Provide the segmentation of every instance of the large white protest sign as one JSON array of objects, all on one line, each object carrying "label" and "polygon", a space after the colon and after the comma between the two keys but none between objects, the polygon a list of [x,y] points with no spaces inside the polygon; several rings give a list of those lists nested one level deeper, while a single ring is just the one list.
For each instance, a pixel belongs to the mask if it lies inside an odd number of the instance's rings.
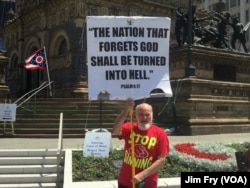
[{"label": "large white protest sign", "polygon": [[169,50],[170,28],[171,19],[167,17],[141,17],[137,16],[133,17],[117,16],[89,16],[87,19],[87,31],[88,63],[88,93],[90,101],[98,99],[98,95],[103,91],[108,91],[110,100],[124,100],[130,97],[134,99],[147,97],[150,96],[151,91],[155,89],[161,89],[165,94],[165,96],[172,97],[172,92],[169,79]]}]

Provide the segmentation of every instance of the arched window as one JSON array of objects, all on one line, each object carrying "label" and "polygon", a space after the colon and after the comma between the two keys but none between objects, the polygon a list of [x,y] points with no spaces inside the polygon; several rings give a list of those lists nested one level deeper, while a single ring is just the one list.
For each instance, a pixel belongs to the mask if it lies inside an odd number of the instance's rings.
[{"label": "arched window", "polygon": [[60,44],[59,47],[58,51],[58,55],[62,55],[67,53],[67,43],[65,39],[63,39]]}]

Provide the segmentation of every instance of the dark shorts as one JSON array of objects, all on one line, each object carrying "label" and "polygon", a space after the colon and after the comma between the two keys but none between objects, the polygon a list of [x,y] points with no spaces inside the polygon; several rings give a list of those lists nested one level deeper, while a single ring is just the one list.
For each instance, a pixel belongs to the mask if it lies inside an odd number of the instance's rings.
[{"label": "dark shorts", "polygon": [[[118,188],[129,188],[129,187],[122,185],[118,183]],[[136,188],[139,186],[137,184]]]},{"label": "dark shorts", "polygon": [[118,184],[118,188],[130,188],[128,187],[127,187],[123,185],[122,186],[119,182]]}]

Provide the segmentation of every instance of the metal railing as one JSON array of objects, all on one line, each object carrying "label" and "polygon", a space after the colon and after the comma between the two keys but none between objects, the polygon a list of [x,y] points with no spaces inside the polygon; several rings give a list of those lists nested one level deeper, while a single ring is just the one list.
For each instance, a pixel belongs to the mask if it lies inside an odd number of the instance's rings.
[{"label": "metal railing", "polygon": [[57,155],[57,187],[60,187],[60,179],[61,175],[60,177],[61,173],[60,175],[61,163],[62,157],[63,141],[63,113],[60,113],[60,118],[59,131],[58,140]]},{"label": "metal railing", "polygon": [[[39,86],[39,87],[32,90],[28,92],[14,102],[14,104],[17,104],[17,108],[21,106],[28,101],[34,96],[36,96],[37,92],[38,93],[45,88],[49,86],[53,83],[53,81],[47,82],[47,81],[43,83]],[[35,101],[35,112],[36,110],[36,99]],[[26,97],[28,98],[25,98]]]},{"label": "metal railing", "polygon": [[[57,154],[56,152],[57,158],[57,187],[60,187],[61,169],[62,152],[63,148],[63,113],[60,113],[59,130],[58,137],[58,141]],[[26,102],[28,101],[39,92],[45,88],[49,86],[54,82],[52,81],[50,82],[45,82],[42,84],[37,88],[27,93],[15,101],[14,104],[17,104],[17,107],[17,108],[21,106]],[[35,101],[35,109],[36,107],[36,99]],[[20,103],[18,104],[16,103]],[[28,98],[25,98],[26,97]],[[23,102],[20,102],[21,101]]]},{"label": "metal railing", "polygon": [[[49,81],[51,82],[44,82],[37,88],[35,88],[35,89],[28,92],[15,101],[14,102],[13,104],[16,104],[16,109],[20,107],[25,103],[30,100],[33,96],[35,96],[34,107],[34,109],[27,109],[30,111],[32,110],[32,112],[36,112],[36,94],[38,93],[45,88],[49,86],[50,87],[53,82],[54,81]],[[14,123],[13,121],[9,122],[11,123],[11,134],[14,135]],[[5,135],[6,133],[6,123],[8,122],[4,121],[4,126],[3,131]],[[7,100],[5,100],[5,103],[7,103]],[[11,100],[9,100],[9,103],[11,103]],[[24,108],[22,108],[25,110],[28,110]]]}]

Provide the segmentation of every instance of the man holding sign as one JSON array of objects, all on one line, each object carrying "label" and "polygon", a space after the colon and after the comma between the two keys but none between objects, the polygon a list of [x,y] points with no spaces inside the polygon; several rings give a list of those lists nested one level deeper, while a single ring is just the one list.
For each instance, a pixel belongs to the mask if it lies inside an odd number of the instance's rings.
[{"label": "man holding sign", "polygon": [[[88,58],[88,94],[89,100],[97,100],[101,91],[107,91],[110,100],[127,100],[124,110],[116,120],[113,129],[113,134],[117,134],[120,138],[125,140],[123,165],[118,180],[119,188],[133,188],[143,182],[145,188],[157,188],[158,171],[165,161],[165,158],[169,151],[169,144],[167,136],[163,130],[152,123],[153,115],[152,106],[146,103],[142,103],[136,107],[136,114],[137,122],[133,123],[132,120],[134,103],[133,99],[138,99],[152,96],[153,91],[160,89],[162,91],[161,96],[168,97],[172,97],[172,92],[169,77],[169,44],[171,19],[167,17],[149,17],[135,16],[131,17],[121,16],[87,16],[87,36]],[[123,124],[129,112],[131,122]]]},{"label": "man holding sign", "polygon": [[[157,188],[158,176],[158,172],[165,162],[166,157],[169,152],[169,141],[167,135],[164,130],[158,127],[152,123],[153,115],[152,106],[146,103],[143,103],[136,106],[135,113],[137,122],[128,122],[124,123],[129,113],[134,106],[134,101],[130,97],[126,102],[124,109],[115,121],[113,128],[113,134],[118,135],[120,139],[124,139],[125,143],[124,148],[124,156],[122,165],[118,180],[118,188],[133,188],[135,185],[144,184],[143,188]],[[134,167],[134,173],[132,172]]]}]

